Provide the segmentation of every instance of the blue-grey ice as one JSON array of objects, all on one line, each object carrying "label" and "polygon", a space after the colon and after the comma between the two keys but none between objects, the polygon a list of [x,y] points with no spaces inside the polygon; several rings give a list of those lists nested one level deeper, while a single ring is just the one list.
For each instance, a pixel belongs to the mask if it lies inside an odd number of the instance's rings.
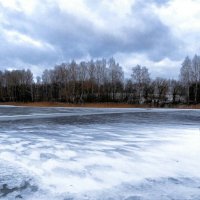
[{"label": "blue-grey ice", "polygon": [[16,107],[10,106],[0,106],[0,199],[5,200],[21,199],[32,200],[200,200],[200,111],[196,110],[145,109],[124,109],[46,108]]}]

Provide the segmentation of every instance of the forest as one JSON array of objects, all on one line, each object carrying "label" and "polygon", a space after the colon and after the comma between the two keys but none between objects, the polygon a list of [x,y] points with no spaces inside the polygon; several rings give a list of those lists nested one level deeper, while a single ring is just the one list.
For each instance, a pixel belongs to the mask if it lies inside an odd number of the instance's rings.
[{"label": "forest", "polygon": [[108,60],[104,59],[98,60],[92,60],[88,62],[82,60],[79,64],[74,60],[68,63],[64,63],[57,65],[52,69],[46,69],[41,76],[34,77],[34,76],[30,69],[16,70],[10,70],[0,71],[0,102],[40,102],[44,101],[55,102],[78,103],[97,103],[110,102],[136,104],[150,104],[158,106],[163,106],[169,104],[178,104],[182,103],[189,104],[195,104],[200,103],[200,56],[196,55],[192,59],[188,57],[185,58],[180,69],[180,74],[178,80],[167,79],[160,77],[153,79],[151,77],[147,67],[138,65],[132,68],[130,77],[124,77],[124,72],[122,67],[112,58]]}]

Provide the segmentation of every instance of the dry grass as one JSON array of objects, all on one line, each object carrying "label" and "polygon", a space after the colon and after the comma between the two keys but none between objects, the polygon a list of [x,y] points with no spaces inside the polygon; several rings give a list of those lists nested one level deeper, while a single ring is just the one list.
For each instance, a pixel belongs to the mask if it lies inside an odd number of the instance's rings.
[{"label": "dry grass", "polygon": [[177,105],[176,108],[183,109],[200,109],[200,104],[195,104],[197,105]]},{"label": "dry grass", "polygon": [[92,103],[74,104],[67,103],[53,102],[31,102],[27,103],[13,102],[3,102],[5,103],[0,103],[0,105],[5,105],[22,106],[40,107],[82,107],[99,108],[148,108],[151,106],[145,105],[137,105],[121,103]]},{"label": "dry grass", "polygon": [[[148,105],[131,104],[121,103],[90,103],[78,104],[74,104],[55,102],[31,102],[27,103],[13,102],[3,102],[5,103],[0,103],[0,105],[5,105],[22,106],[39,107],[78,107],[101,108],[152,108],[152,106]],[[177,105],[169,108],[187,109],[200,109],[200,104],[196,105]]]}]

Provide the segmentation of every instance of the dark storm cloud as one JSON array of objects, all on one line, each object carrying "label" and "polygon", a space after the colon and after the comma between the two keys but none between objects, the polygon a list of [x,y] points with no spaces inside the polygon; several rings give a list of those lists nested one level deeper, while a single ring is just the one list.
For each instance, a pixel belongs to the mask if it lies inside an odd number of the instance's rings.
[{"label": "dark storm cloud", "polygon": [[128,35],[128,38],[130,38],[131,45],[134,48],[129,50],[132,51],[145,53],[148,55],[151,60],[156,61],[162,60],[163,58],[168,57],[172,59],[175,59],[180,56],[178,52],[177,53],[177,48],[182,45],[182,43],[176,36],[172,34],[170,27],[167,26],[161,22],[161,21],[157,15],[152,12],[149,6],[149,5],[144,2],[140,1],[135,5],[133,9],[134,17],[135,17],[140,21],[139,26],[131,28],[127,27],[126,27]]},{"label": "dark storm cloud", "polygon": [[169,29],[158,21],[151,21],[146,25],[145,30],[141,30],[137,27],[124,27],[123,30],[125,33],[125,38],[121,37],[116,37],[110,34],[102,34],[97,33],[95,37],[89,39],[91,44],[87,49],[91,56],[97,57],[102,56],[108,57],[114,54],[119,53],[142,53],[147,54],[153,60],[161,60],[164,56],[174,57],[177,43],[171,34]]},{"label": "dark storm cloud", "polygon": [[[14,30],[31,37],[35,39],[52,45],[55,49],[55,51],[48,50],[42,51],[33,48],[29,46],[21,46],[20,52],[13,53],[19,47],[9,43],[7,50],[0,49],[8,56],[12,55],[21,59],[27,62],[28,60],[34,64],[38,64],[39,62],[56,60],[55,59],[56,56],[58,61],[61,56],[67,59],[78,58],[83,56],[87,53],[89,45],[95,45],[91,41],[93,37],[95,31],[91,26],[91,22],[87,21],[82,21],[74,16],[70,15],[67,13],[62,13],[57,6],[50,8],[47,10],[34,16],[28,17],[22,13],[16,12],[6,13],[7,18],[9,19],[10,25],[4,25],[3,28],[10,31]],[[11,50],[9,45],[12,45]]]},{"label": "dark storm cloud", "polygon": [[95,45],[91,45],[89,50],[92,56],[100,56],[98,55],[106,56],[110,56],[116,53],[132,53],[130,52],[139,53],[143,53],[148,55],[150,59],[156,61],[161,60],[166,57],[170,57],[171,59],[175,59],[180,56],[177,51],[177,47],[181,46],[182,42],[177,38],[173,35],[169,27],[163,24],[159,18],[149,9],[148,4],[145,3],[141,1],[133,6],[131,17],[137,19],[138,23],[136,27],[134,24],[130,24],[127,26],[123,26],[121,31],[125,37],[116,37],[111,34],[96,33],[92,41]]},{"label": "dark storm cloud", "polygon": [[[5,35],[0,35],[1,44],[0,51],[0,61],[1,65],[15,65],[15,60],[19,60],[23,63],[26,63],[34,65],[39,65],[45,63],[52,65],[63,60],[76,59],[83,58],[87,56],[96,57],[110,57],[118,53],[142,53],[147,55],[152,60],[160,60],[167,56],[174,59],[175,52],[180,43],[172,34],[169,27],[163,24],[158,17],[151,10],[150,6],[144,2],[141,1],[135,4],[129,17],[130,24],[122,25],[119,31],[123,34],[113,34],[112,27],[108,27],[107,30],[101,29],[94,24],[91,20],[84,17],[73,15],[68,12],[64,12],[55,4],[48,5],[43,2],[38,9],[37,12],[32,15],[26,15],[22,12],[7,9],[0,7],[0,10],[9,23],[1,24],[0,28],[7,31],[14,31],[27,36],[37,41],[41,42],[44,48],[39,48],[33,45],[18,43],[13,43],[8,41]],[[150,1],[162,4],[168,1],[161,0],[159,1]],[[134,24],[134,19],[137,19],[138,23]]]},{"label": "dark storm cloud", "polygon": [[[16,66],[16,63],[21,63],[35,65],[43,63],[54,62],[57,56],[53,50],[52,49],[38,48],[38,47],[22,41],[20,43],[20,39],[17,35],[18,32],[23,35],[28,36],[34,35],[34,32],[37,32],[37,29],[35,29],[34,24],[30,23],[32,21],[29,19],[27,19],[25,15],[19,12],[13,11],[6,10],[8,11],[6,11],[1,8],[0,9],[5,15],[8,22],[9,20],[9,24],[5,23],[6,24],[1,24],[1,31],[0,38],[1,42],[0,51],[0,63],[4,68],[11,67],[19,67],[21,66]],[[8,34],[6,33],[11,33],[11,37],[12,36],[12,32],[14,34],[13,38],[17,41],[13,41],[12,38],[10,39]],[[38,37],[34,38],[39,41],[42,39]]]}]

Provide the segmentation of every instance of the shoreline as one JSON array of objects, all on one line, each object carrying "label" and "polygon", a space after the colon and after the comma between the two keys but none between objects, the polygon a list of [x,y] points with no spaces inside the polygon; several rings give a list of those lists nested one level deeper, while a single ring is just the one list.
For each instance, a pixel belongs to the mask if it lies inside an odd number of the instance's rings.
[{"label": "shoreline", "polygon": [[168,109],[166,108],[173,109],[200,109],[200,104],[194,105],[185,105],[183,104],[179,105],[175,105],[162,107],[158,107],[149,105],[137,104],[116,103],[92,103],[74,104],[70,103],[52,102],[29,102],[25,103],[21,102],[1,102],[0,105],[4,105],[4,106],[8,105],[9,106],[18,106],[37,107],[61,107],[68,108],[72,107],[81,108],[163,108]]}]

